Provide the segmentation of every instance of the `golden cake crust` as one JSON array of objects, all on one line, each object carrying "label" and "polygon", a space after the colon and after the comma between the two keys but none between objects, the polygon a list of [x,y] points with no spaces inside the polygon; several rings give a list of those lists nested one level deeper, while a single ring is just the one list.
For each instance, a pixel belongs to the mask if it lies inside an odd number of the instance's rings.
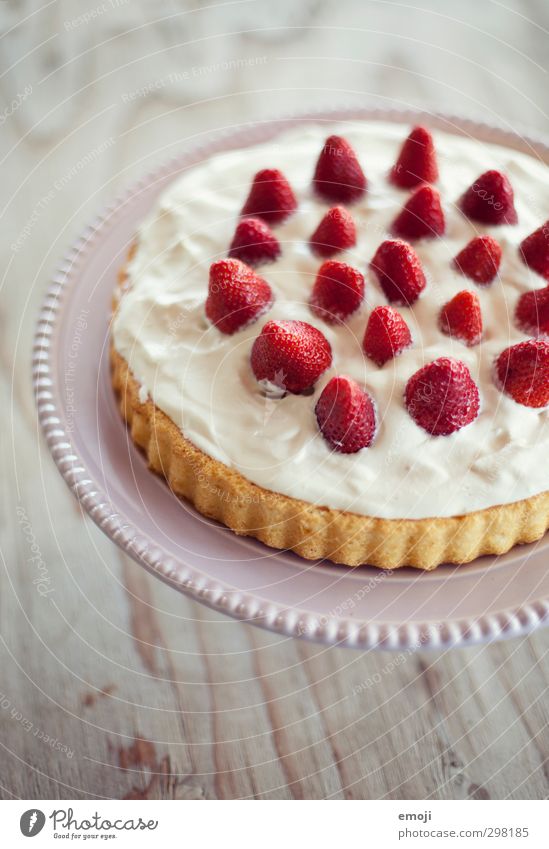
[{"label": "golden cake crust", "polygon": [[[237,471],[210,457],[186,438],[174,422],[149,399],[142,403],[139,398],[140,388],[127,363],[111,343],[112,383],[119,399],[120,410],[130,429],[132,439],[145,453],[151,470],[163,476],[175,494],[190,501],[201,514],[220,522],[238,534],[254,537],[273,548],[293,551],[307,559],[323,559],[349,566],[367,564],[385,569],[407,566],[430,571],[442,563],[467,563],[481,555],[501,555],[517,544],[532,542],[542,537],[549,526],[549,491],[513,503],[496,506],[461,516],[407,520],[372,517],[315,505],[265,489],[251,482]],[[127,286],[127,273],[124,267],[119,274],[119,285],[113,296],[114,311]],[[136,248],[134,244],[129,253],[130,260]]]}]

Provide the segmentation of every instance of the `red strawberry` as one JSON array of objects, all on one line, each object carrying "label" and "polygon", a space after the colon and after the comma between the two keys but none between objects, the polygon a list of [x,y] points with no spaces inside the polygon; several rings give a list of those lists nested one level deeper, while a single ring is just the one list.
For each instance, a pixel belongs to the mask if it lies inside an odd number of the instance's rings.
[{"label": "red strawberry", "polygon": [[344,320],[358,309],[364,297],[364,277],[358,270],[343,262],[329,260],[320,265],[311,296],[310,305],[314,314],[331,324]]},{"label": "red strawberry", "polygon": [[258,218],[244,218],[238,224],[229,251],[229,256],[240,260],[251,266],[255,266],[276,260],[281,252],[280,244],[266,223]]},{"label": "red strawberry", "polygon": [[502,250],[500,245],[493,237],[486,235],[474,238],[460,251],[453,261],[453,265],[464,275],[480,285],[486,285],[494,279],[499,269],[502,255]]},{"label": "red strawberry", "polygon": [[268,283],[242,262],[236,259],[225,259],[214,262],[210,268],[208,295],[205,306],[206,317],[222,332],[230,335],[255,321],[270,308],[273,301],[273,295]]},{"label": "red strawberry", "polygon": [[549,281],[549,220],[523,240],[520,246],[520,252],[523,260],[527,266]]},{"label": "red strawberry", "polygon": [[418,256],[412,247],[404,241],[396,240],[386,240],[378,248],[370,264],[371,268],[378,278],[380,285],[389,301],[403,305],[411,305],[416,301],[426,284],[425,276]]},{"label": "red strawberry", "polygon": [[349,212],[342,206],[337,206],[330,209],[323,218],[310,238],[311,250],[320,257],[327,258],[332,256],[340,251],[352,248],[356,243],[356,227],[353,219]]},{"label": "red strawberry", "polygon": [[530,340],[512,346],[504,350],[496,360],[496,376],[502,391],[509,395],[518,403],[528,407],[537,408],[546,407],[549,403],[549,342],[540,340]]},{"label": "red strawberry", "polygon": [[265,169],[258,172],[255,176],[249,193],[241,212],[241,216],[258,216],[269,223],[276,224],[282,222],[297,209],[297,201],[290,185],[282,173],[276,169]]},{"label": "red strawberry", "polygon": [[391,170],[390,178],[393,183],[402,188],[412,188],[421,183],[432,183],[438,179],[438,169],[434,144],[432,136],[428,129],[418,125],[410,133],[403,145],[396,163]]},{"label": "red strawberry", "polygon": [[339,376],[331,379],[322,391],[315,408],[318,425],[324,437],[335,451],[347,454],[355,453],[371,444],[374,438],[376,426],[375,406],[371,398],[351,377]]},{"label": "red strawberry", "polygon": [[533,336],[549,336],[549,285],[544,288],[524,293],[519,299],[517,305],[515,312],[516,323],[523,332]]},{"label": "red strawberry", "polygon": [[327,138],[316,165],[313,180],[313,184],[316,191],[320,196],[331,202],[352,203],[358,200],[365,193],[367,186],[367,181],[352,146],[342,137],[334,135]]},{"label": "red strawberry", "polygon": [[274,320],[266,323],[258,337],[254,341],[251,353],[251,366],[257,381],[266,380],[293,394],[299,394],[310,388],[324,371],[332,364],[332,354],[330,344],[319,330],[307,323],[293,320]]},{"label": "red strawberry", "polygon": [[463,290],[456,295],[442,307],[439,317],[439,326],[442,332],[463,342],[468,346],[477,345],[481,338],[483,327],[480,303],[476,294],[467,290]]},{"label": "red strawberry", "polygon": [[391,229],[394,234],[403,238],[413,240],[424,238],[432,238],[443,235],[445,231],[445,219],[441,205],[439,192],[433,187],[429,185],[421,185],[411,196],[393,223]]},{"label": "red strawberry", "polygon": [[372,312],[369,318],[364,337],[363,346],[365,354],[379,366],[398,355],[412,343],[411,333],[406,323],[400,314],[392,306],[378,306]]},{"label": "red strawberry", "polygon": [[462,362],[448,357],[441,357],[418,370],[408,381],[405,391],[405,402],[409,413],[416,423],[432,435],[449,435],[474,421],[479,413],[479,391],[466,365]]},{"label": "red strawberry", "polygon": [[461,209],[468,218],[490,225],[510,224],[516,224],[518,219],[514,204],[514,195],[512,187],[507,177],[497,170],[489,170],[478,177],[476,181],[467,189],[458,202]]}]

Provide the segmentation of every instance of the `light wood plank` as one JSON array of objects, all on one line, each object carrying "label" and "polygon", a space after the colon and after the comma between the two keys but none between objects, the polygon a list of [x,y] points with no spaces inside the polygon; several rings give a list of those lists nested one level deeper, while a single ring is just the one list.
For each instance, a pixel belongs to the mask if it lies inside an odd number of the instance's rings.
[{"label": "light wood plank", "polygon": [[[179,595],[121,554],[81,512],[57,472],[39,436],[29,380],[30,340],[44,285],[64,249],[101,204],[130,181],[207,129],[322,105],[365,102],[469,112],[513,126],[521,122],[547,133],[549,120],[544,111],[549,10],[541,0],[517,0],[512,4],[423,3],[424,9],[348,0],[336,3],[235,3],[191,11],[198,4],[180,0],[150,4],[129,2],[86,23],[72,23],[81,11],[69,0],[48,4],[0,3],[0,29],[6,73],[0,81],[0,96],[5,104],[32,88],[1,125],[3,262],[0,277],[0,402],[8,417],[1,439],[0,748],[0,796],[42,798],[508,798],[545,798],[549,792],[547,630],[526,639],[460,651],[412,654],[356,653],[288,640],[227,619]],[[28,227],[19,251],[10,248]],[[229,71],[219,63],[243,59]]]}]

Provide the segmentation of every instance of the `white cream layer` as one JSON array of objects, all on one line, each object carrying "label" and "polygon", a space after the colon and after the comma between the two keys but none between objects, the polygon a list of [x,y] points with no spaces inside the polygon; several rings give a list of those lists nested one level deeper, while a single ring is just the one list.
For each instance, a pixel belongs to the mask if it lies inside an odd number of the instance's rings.
[{"label": "white cream layer", "polygon": [[[387,518],[449,517],[521,499],[549,489],[549,412],[519,406],[495,387],[491,374],[494,357],[507,346],[526,338],[513,324],[513,312],[519,293],[545,285],[542,279],[523,265],[516,250],[520,240],[549,217],[549,172],[547,166],[518,152],[443,133],[434,133],[448,230],[442,239],[421,241],[416,247],[429,280],[425,292],[412,308],[401,308],[414,336],[414,346],[380,369],[362,355],[361,342],[370,309],[386,301],[367,265],[409,193],[390,186],[386,177],[409,127],[382,123],[358,123],[341,126],[299,127],[262,146],[222,154],[194,168],[171,185],[139,231],[137,252],[129,268],[131,287],[122,300],[113,325],[114,343],[143,389],[196,446],[264,488],[321,505]],[[208,325],[203,314],[211,262],[225,256],[254,173],[264,167],[280,168],[290,181],[299,200],[299,211],[275,230],[284,250],[281,260],[258,269],[274,290],[276,302],[266,317],[231,337]],[[320,261],[311,254],[307,240],[328,207],[311,194],[311,174],[326,136],[334,132],[345,136],[355,148],[370,184],[366,197],[351,209],[359,230],[357,248],[335,257],[357,266],[366,276],[366,300],[361,310],[343,327],[328,326],[309,312],[308,299]],[[306,320],[323,331],[333,348],[333,367],[319,380],[314,395],[265,399],[251,371],[248,360],[253,340],[270,317]],[[431,437],[413,422],[402,403],[407,378],[426,363],[446,354],[465,361],[480,389],[482,411],[474,423],[449,437]],[[313,406],[326,383],[335,373],[350,375],[367,388],[378,406],[378,432],[373,446],[350,456],[332,452],[317,429]],[[494,167],[507,173],[514,188],[519,225],[489,228],[467,221],[455,206],[456,200],[481,172]],[[482,343],[470,349],[440,333],[436,322],[440,307],[461,289],[473,289],[480,297],[485,329]],[[500,278],[484,290],[452,270],[451,259],[475,234],[491,232],[504,247]]]}]

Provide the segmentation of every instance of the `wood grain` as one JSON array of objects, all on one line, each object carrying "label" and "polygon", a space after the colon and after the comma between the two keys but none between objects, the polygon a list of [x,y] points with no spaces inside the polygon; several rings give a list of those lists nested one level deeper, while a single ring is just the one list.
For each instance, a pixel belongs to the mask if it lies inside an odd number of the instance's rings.
[{"label": "wood grain", "polygon": [[0,794],[3,798],[476,798],[546,798],[549,786],[548,631],[506,643],[457,651],[412,654],[358,653],[288,640],[227,619],[175,593],[123,556],[81,512],[60,478],[39,435],[29,379],[29,348],[38,304],[59,255],[97,208],[132,178],[209,129],[317,105],[370,102],[467,112],[514,127],[519,123],[547,133],[546,103],[549,8],[540,0],[516,0],[512,3],[410,3],[310,0],[300,3],[232,2],[193,11],[198,4],[171,0],[98,4],[91,0],[43,3],[20,0],[0,4],[0,24],[4,61],[0,85],[3,258],[1,277],[0,390],[6,425],[1,431]]}]

